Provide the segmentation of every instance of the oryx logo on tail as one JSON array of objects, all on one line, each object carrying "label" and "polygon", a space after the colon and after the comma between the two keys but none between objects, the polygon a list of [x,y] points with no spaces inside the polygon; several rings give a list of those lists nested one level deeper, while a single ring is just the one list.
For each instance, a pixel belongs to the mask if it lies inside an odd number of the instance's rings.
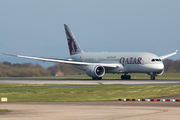
[{"label": "oryx logo on tail", "polygon": [[72,54],[73,49],[76,53],[77,50],[77,47],[73,39],[68,31],[66,29],[66,34],[67,36],[69,49],[70,55],[72,55]]},{"label": "oryx logo on tail", "polygon": [[77,42],[76,41],[74,36],[72,32],[68,26],[69,25],[64,24],[66,35],[68,43],[70,55],[73,55],[79,53],[83,53],[83,52],[80,48]]}]

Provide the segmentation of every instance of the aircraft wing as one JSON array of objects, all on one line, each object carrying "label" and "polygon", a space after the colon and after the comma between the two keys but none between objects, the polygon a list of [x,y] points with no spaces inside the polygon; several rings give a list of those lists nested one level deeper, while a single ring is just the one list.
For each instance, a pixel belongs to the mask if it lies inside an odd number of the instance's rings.
[{"label": "aircraft wing", "polygon": [[158,57],[162,60],[169,57],[174,55],[177,54],[178,50],[177,50],[173,53],[162,56]]},{"label": "aircraft wing", "polygon": [[96,64],[104,66],[105,67],[116,68],[120,67],[121,64],[113,64],[99,63],[94,63],[82,62],[76,61],[65,59],[61,59],[47,58],[34,57],[26,56],[18,55],[14,55],[3,53],[2,54],[15,57],[19,57],[24,58],[37,60],[44,61],[52,62],[61,63],[69,64],[74,65],[80,65],[84,66],[95,65],[93,64],[98,65]]}]

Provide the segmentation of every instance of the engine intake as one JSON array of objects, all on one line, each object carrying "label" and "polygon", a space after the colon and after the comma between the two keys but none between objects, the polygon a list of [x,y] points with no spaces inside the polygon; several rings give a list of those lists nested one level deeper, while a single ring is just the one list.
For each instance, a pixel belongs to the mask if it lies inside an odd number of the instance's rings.
[{"label": "engine intake", "polygon": [[163,74],[164,73],[164,69],[160,70],[162,71],[156,72],[147,73],[148,75],[159,76]]},{"label": "engine intake", "polygon": [[160,71],[155,73],[156,76],[159,76],[163,74],[164,73],[164,69]]},{"label": "engine intake", "polygon": [[92,65],[88,66],[88,68],[86,70],[86,74],[91,77],[102,77],[105,73],[105,68],[103,66],[97,65]]}]

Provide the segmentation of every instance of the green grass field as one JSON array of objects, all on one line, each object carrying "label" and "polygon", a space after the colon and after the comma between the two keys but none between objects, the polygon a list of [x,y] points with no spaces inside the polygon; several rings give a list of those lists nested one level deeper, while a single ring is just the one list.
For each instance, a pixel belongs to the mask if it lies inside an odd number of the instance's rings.
[{"label": "green grass field", "polygon": [[[71,76],[63,76],[57,77],[53,76],[43,77],[0,77],[0,79],[49,79],[53,80],[62,79],[92,79],[92,78],[86,75],[73,75]],[[164,74],[160,76],[156,76],[156,79],[180,79],[180,73],[164,73]],[[137,74],[129,74],[131,75],[131,79],[150,79],[150,76],[144,73],[140,74],[139,73]],[[121,79],[121,75],[123,74],[105,74],[103,77],[103,79]]]},{"label": "green grass field", "polygon": [[[0,88],[14,87],[38,87],[51,86],[83,86],[81,85],[86,86],[87,85],[87,86],[91,84],[17,84],[13,83],[14,84],[6,83],[0,83]],[[94,84],[98,86],[100,84]]]},{"label": "green grass field", "polygon": [[5,109],[0,109],[0,112],[7,112],[9,110]]},{"label": "green grass field", "polygon": [[[125,86],[127,85],[111,86],[105,86],[97,85],[99,86],[89,87],[82,87],[54,88],[29,88],[13,89],[15,88],[9,89],[5,89],[1,88],[0,91],[0,97],[6,97],[8,98],[8,102],[58,102],[79,101],[115,101],[119,99],[120,98],[131,98],[129,99],[136,98],[140,98],[138,99],[145,98],[152,98],[162,96],[167,96],[171,95],[180,94],[180,85],[131,85]],[[12,87],[12,84],[9,85]]]},{"label": "green grass field", "polygon": [[[136,85],[128,86],[124,85],[114,86],[105,86],[99,85],[92,87],[79,87],[73,88],[75,87],[61,88],[25,88],[17,89],[13,88],[9,89],[5,89],[2,87],[22,87],[55,86],[67,86],[67,85],[68,84],[63,85],[55,84],[0,84],[0,97],[6,97],[8,98],[8,102],[42,102],[71,101],[110,101],[117,100],[120,98],[150,98],[162,96],[166,96],[171,95],[180,94],[180,85]],[[64,79],[92,79],[86,75],[76,75],[74,76],[52,77],[40,77],[12,78],[12,79],[45,79],[53,80]],[[180,73],[164,73],[162,76],[156,77],[156,79],[180,79]],[[132,79],[147,79],[151,78],[148,75],[144,74],[131,74]],[[105,76],[103,76],[103,79],[120,79],[121,75],[122,74],[105,74]],[[1,78],[0,78],[0,79],[7,79],[6,78]],[[68,85],[68,86],[72,86],[73,85]],[[11,79],[11,78],[7,78],[8,79]]]}]

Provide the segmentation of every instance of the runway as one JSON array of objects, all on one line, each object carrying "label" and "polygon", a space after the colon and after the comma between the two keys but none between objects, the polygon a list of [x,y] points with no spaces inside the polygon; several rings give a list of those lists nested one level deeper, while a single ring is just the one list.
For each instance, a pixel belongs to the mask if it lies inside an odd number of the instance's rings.
[{"label": "runway", "polygon": [[85,120],[83,119],[90,120],[116,120],[120,119],[131,120],[144,120],[148,119],[159,120],[167,120],[171,119],[175,120],[179,120],[180,116],[179,112],[180,110],[180,103],[175,102],[177,103],[151,102],[132,102],[109,101],[105,102],[60,102],[32,103],[0,103],[0,108],[8,109],[10,111],[8,112],[0,112],[0,119],[7,120],[20,120],[18,119],[29,120],[35,119],[42,120],[40,119],[47,120],[61,120],[59,119],[68,120]]},{"label": "runway", "polygon": [[131,79],[133,80],[120,80],[122,79],[116,80],[109,80],[111,79],[103,80],[97,80],[83,79],[85,80],[81,79],[82,80],[78,79],[62,79],[58,80],[52,79],[44,80],[46,79],[0,79],[0,83],[10,83],[27,84],[81,84],[98,85],[110,85],[114,84],[129,85],[154,85],[171,84],[180,84],[180,79],[164,79],[150,80],[144,79],[146,80],[140,79],[142,80],[134,79],[136,80]]},{"label": "runway", "polygon": [[[90,120],[116,120],[120,119],[131,120],[142,120],[146,119],[163,120],[167,120],[171,119],[175,120],[179,120],[180,116],[179,112],[180,110],[180,102],[143,102],[125,101],[127,102],[119,101],[101,101],[99,102],[40,102],[24,103],[26,102],[20,103],[0,103],[0,109],[8,109],[8,112],[0,112],[0,119],[7,120],[17,120],[21,119],[25,120],[38,119],[49,120],[49,119],[53,120],[57,120],[61,119],[66,120],[85,120],[83,119]],[[71,80],[31,80],[25,79],[21,80],[15,79],[14,80],[10,79],[0,79],[0,83],[9,83],[30,84],[70,84],[68,86],[46,86],[49,87],[74,87],[70,85],[71,84],[83,84],[80,86],[73,86],[76,87],[93,86],[102,85],[106,86],[121,85],[151,85],[174,84],[180,84],[180,79],[174,80],[135,80],[77,80],[79,79]],[[171,99],[176,99],[180,98],[180,95],[172,95],[174,96],[159,97],[162,99],[170,98]],[[21,86],[16,88],[22,88]],[[23,87],[26,88],[28,87]],[[10,88],[5,88],[8,89]]]}]

